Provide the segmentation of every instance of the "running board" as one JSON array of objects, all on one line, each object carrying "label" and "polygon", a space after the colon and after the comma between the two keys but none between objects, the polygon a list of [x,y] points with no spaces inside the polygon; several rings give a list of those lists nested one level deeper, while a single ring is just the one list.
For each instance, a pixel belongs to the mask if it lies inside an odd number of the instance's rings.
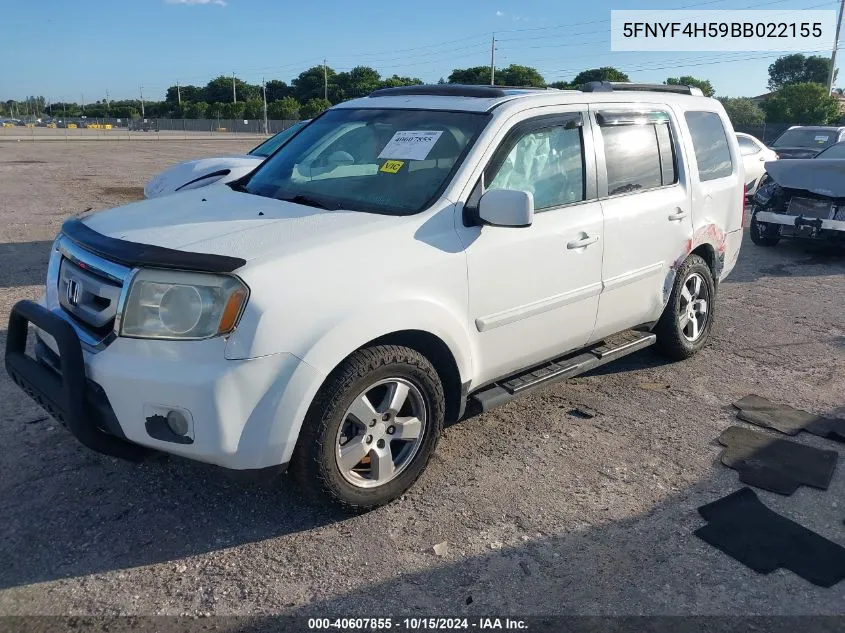
[{"label": "running board", "polygon": [[654,344],[657,338],[654,334],[632,330],[628,330],[614,335],[589,348],[573,354],[566,355],[520,372],[509,377],[499,380],[468,396],[483,411],[487,411],[535,388],[577,376],[605,364]]}]

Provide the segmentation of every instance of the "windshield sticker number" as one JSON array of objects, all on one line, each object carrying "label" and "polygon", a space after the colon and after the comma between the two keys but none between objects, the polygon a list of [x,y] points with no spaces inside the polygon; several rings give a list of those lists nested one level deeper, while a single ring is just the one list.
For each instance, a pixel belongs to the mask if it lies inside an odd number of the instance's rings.
[{"label": "windshield sticker number", "polygon": [[818,142],[823,143],[827,142],[829,140],[829,136],[817,135],[814,140]]},{"label": "windshield sticker number", "polygon": [[399,171],[405,163],[399,160],[388,160],[380,167],[379,171],[385,173],[395,174],[399,172]]},{"label": "windshield sticker number", "polygon": [[442,134],[442,131],[397,131],[378,156],[379,159],[425,160],[431,150]]}]

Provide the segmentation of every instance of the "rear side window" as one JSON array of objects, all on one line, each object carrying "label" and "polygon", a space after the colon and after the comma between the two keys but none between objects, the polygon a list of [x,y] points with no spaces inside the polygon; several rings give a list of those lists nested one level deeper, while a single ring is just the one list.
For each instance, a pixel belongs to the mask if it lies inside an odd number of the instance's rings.
[{"label": "rear side window", "polygon": [[598,113],[597,120],[600,124],[604,148],[608,180],[608,195],[617,195],[669,185],[677,182],[675,156],[668,116],[663,113],[613,113]]},{"label": "rear side window", "polygon": [[726,133],[719,115],[711,112],[687,111],[685,117],[689,128],[698,166],[699,181],[708,181],[729,176],[733,173],[733,166]]},{"label": "rear side window", "polygon": [[751,155],[760,152],[760,148],[752,141],[745,137],[737,137],[738,142],[741,152],[743,156],[747,155]]}]

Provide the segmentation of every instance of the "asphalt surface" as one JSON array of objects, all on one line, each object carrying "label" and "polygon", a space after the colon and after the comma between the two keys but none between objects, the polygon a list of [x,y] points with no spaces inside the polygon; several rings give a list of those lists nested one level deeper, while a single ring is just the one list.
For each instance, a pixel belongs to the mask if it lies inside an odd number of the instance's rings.
[{"label": "asphalt surface", "polygon": [[[692,532],[704,523],[695,508],[741,488],[736,472],[719,464],[718,434],[737,421],[730,403],[752,392],[817,413],[845,413],[845,256],[812,245],[783,243],[774,249],[757,248],[746,239],[736,270],[719,291],[717,317],[710,346],[685,363],[666,364],[648,349],[586,376],[555,385],[447,429],[427,473],[400,501],[357,518],[306,504],[290,486],[269,487],[236,482],[219,469],[164,456],[137,466],[90,453],[0,374],[0,614],[397,614],[845,614],[845,583],[823,590],[784,570],[761,576],[696,538]],[[164,141],[154,144],[0,144],[0,345],[5,344],[5,322],[13,302],[40,295],[51,240],[66,216],[89,207],[106,208],[137,198],[146,179],[176,160],[249,149],[252,144]],[[829,491],[801,488],[791,498],[758,492],[766,505],[838,543],[845,543],[845,467],[839,465]],[[831,442],[800,435],[797,441],[829,449]]]}]

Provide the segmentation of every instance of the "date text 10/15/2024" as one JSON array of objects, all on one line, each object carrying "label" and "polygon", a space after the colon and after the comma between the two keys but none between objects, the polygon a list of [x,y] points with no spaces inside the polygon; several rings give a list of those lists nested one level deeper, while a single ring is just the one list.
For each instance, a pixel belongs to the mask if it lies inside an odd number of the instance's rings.
[{"label": "date text 10/15/2024", "polygon": [[356,617],[352,618],[308,618],[308,630],[372,631],[387,630],[403,630],[407,631],[426,630],[528,630],[528,625],[525,620],[508,618],[484,617],[464,618],[424,617],[394,618],[371,618]]}]

